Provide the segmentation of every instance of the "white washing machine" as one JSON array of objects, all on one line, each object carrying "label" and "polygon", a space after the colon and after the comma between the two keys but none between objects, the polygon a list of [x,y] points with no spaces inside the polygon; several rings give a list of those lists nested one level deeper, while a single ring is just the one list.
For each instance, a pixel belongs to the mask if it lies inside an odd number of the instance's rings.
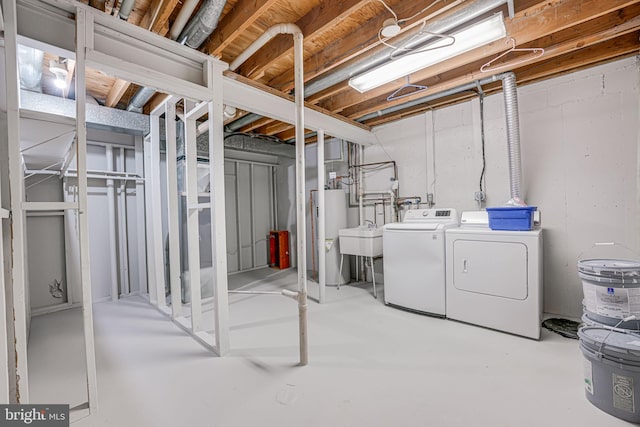
[{"label": "white washing machine", "polygon": [[384,298],[386,304],[437,316],[445,316],[445,229],[458,225],[457,212],[453,209],[415,209],[406,212],[403,222],[384,225],[383,236]]},{"label": "white washing machine", "polygon": [[446,310],[448,318],[535,339],[540,339],[540,325],[542,318],[542,233],[540,228],[527,231],[505,231],[491,230],[488,226],[487,211],[463,212],[460,227],[446,230],[446,257],[447,261],[446,286]]}]

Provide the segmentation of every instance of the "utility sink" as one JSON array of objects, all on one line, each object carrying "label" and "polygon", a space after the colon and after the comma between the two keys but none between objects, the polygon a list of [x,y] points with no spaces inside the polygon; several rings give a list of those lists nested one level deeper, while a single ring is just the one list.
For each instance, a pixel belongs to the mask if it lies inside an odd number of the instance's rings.
[{"label": "utility sink", "polygon": [[344,254],[371,257],[376,257],[382,255],[382,241],[383,229],[376,227],[360,226],[358,227],[338,230],[339,235],[340,253]]}]

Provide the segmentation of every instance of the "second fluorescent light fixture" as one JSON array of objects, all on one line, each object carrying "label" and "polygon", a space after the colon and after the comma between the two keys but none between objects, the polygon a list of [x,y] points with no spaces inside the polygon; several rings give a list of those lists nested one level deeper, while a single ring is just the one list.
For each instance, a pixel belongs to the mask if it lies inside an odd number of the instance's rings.
[{"label": "second fluorescent light fixture", "polygon": [[421,53],[407,54],[364,73],[349,80],[349,85],[353,88],[362,93],[443,61],[497,40],[506,37],[506,30],[502,13],[499,13],[450,35],[455,38],[455,42],[449,46],[451,39],[442,39],[425,47],[430,49]]}]

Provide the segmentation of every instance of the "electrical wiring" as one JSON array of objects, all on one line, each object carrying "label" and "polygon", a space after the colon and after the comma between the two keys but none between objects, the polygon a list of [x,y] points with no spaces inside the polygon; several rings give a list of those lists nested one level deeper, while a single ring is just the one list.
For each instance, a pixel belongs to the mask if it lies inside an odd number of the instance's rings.
[{"label": "electrical wiring", "polygon": [[481,137],[482,153],[482,170],[480,175],[479,184],[479,188],[480,192],[484,192],[484,184],[486,169],[485,144],[485,139],[484,116],[484,92],[478,91],[480,106]]},{"label": "electrical wiring", "polygon": [[[455,38],[447,35],[423,31],[426,24],[426,19],[422,21],[422,25],[419,31],[413,36],[398,46],[393,45],[387,42],[388,38],[383,37],[382,32],[384,27],[380,28],[377,35],[379,42],[394,50],[390,55],[390,59],[393,59],[402,53],[407,55],[420,53],[441,48],[450,46],[455,43]],[[425,33],[434,37],[443,38],[447,38],[451,40],[451,42],[442,46],[433,47],[413,48],[407,48],[406,46]],[[426,11],[438,3],[443,0],[436,0],[431,3],[415,14],[409,17],[400,19],[396,13],[392,9],[384,0],[377,0],[393,15],[397,25],[403,24],[413,19]]]}]

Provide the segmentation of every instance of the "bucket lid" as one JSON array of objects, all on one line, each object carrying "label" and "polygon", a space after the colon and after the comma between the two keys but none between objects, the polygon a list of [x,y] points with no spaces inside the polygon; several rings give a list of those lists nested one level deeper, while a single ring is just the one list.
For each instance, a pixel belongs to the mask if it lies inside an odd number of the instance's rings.
[{"label": "bucket lid", "polygon": [[623,332],[619,329],[614,330],[603,326],[587,326],[579,329],[578,335],[582,343],[586,348],[614,359],[628,361],[635,364],[640,363],[640,333],[633,331]]},{"label": "bucket lid", "polygon": [[589,259],[578,261],[577,265],[579,276],[584,279],[607,282],[628,283],[640,283],[640,262],[628,260],[614,259]]}]

